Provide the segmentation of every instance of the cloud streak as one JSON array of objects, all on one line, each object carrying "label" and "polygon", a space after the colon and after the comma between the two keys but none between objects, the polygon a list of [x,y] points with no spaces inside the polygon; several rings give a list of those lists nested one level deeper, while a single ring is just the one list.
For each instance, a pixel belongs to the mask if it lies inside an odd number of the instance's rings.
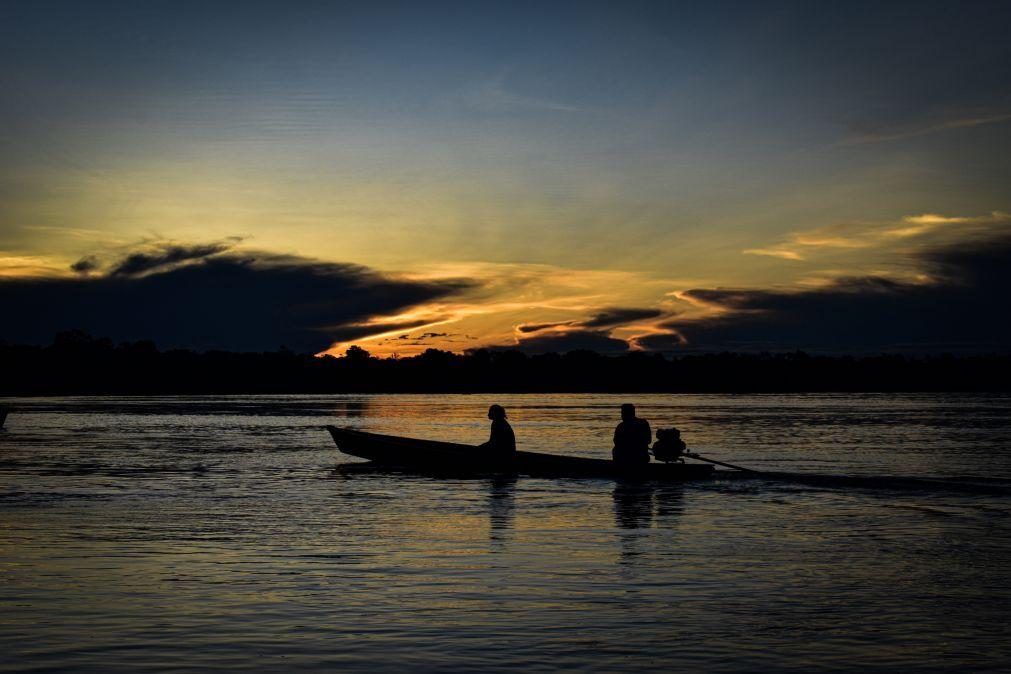
[{"label": "cloud streak", "polygon": [[792,261],[803,261],[818,253],[833,250],[855,250],[887,247],[912,242],[944,242],[989,235],[993,228],[1011,225],[1011,214],[999,211],[980,216],[949,216],[933,213],[906,216],[895,221],[841,223],[790,234],[785,241],[767,247],[742,250],[743,254],[771,256]]},{"label": "cloud streak", "polygon": [[662,312],[658,309],[644,308],[616,308],[612,307],[603,310],[593,315],[590,319],[580,322],[579,325],[587,329],[604,328],[611,328],[661,316]]},{"label": "cloud streak", "polygon": [[520,333],[526,334],[549,330],[581,330],[596,331],[602,329],[609,329],[624,325],[658,317],[662,314],[661,310],[649,308],[636,308],[608,307],[598,311],[586,319],[554,322],[526,323],[516,326],[516,330]]},{"label": "cloud streak", "polygon": [[593,350],[602,353],[621,353],[629,350],[631,344],[626,340],[615,337],[610,333],[616,328],[660,317],[663,313],[660,309],[629,307],[608,307],[599,310],[586,319],[556,322],[530,323],[517,325],[518,341],[511,347],[530,353],[541,353],[553,351],[562,352],[573,350]]},{"label": "cloud streak", "polygon": [[607,331],[599,330],[573,330],[568,332],[543,334],[520,340],[517,344],[498,348],[515,349],[530,354],[548,353],[552,352],[561,353],[578,350],[587,350],[605,354],[614,354],[627,352],[630,347],[627,341],[610,336]]},{"label": "cloud streak", "polygon": [[506,83],[508,71],[503,72],[483,82],[466,92],[463,98],[468,106],[477,111],[487,113],[498,113],[535,112],[539,111],[550,112],[578,112],[578,108],[552,100],[525,95],[507,88]]},{"label": "cloud streak", "polygon": [[895,125],[883,125],[859,129],[843,144],[850,145],[857,145],[892,142],[959,129],[963,129],[1007,122],[1011,119],[1011,110],[992,108],[982,108],[974,110],[951,111],[930,119],[922,119]]},{"label": "cloud streak", "polygon": [[233,247],[237,241],[230,241],[199,245],[189,245],[169,244],[161,246],[157,252],[133,253],[126,256],[115,264],[108,272],[110,276],[137,276],[143,274],[165,269],[183,263],[203,259],[226,251]]}]

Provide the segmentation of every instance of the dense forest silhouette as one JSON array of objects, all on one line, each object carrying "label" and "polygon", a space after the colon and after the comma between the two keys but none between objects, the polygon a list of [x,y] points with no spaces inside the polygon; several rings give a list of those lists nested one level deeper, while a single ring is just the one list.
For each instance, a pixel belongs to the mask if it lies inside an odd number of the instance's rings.
[{"label": "dense forest silhouette", "polygon": [[1011,355],[913,356],[900,355],[844,356],[811,355],[801,352],[777,353],[720,353],[685,355],[672,358],[639,351],[611,357],[588,351],[537,355],[508,350],[474,350],[461,355],[431,348],[418,356],[380,360],[359,347],[350,347],[344,357],[316,357],[283,349],[265,353],[173,350],[160,351],[152,341],[119,343],[78,332],[63,332],[48,347],[0,344],[0,395],[85,394],[425,392],[778,392],[835,391],[1006,391],[1011,388]]}]

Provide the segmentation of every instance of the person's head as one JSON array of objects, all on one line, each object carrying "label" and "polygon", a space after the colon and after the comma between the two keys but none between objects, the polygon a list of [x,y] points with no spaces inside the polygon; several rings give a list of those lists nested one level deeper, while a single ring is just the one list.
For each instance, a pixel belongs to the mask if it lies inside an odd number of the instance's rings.
[{"label": "person's head", "polygon": [[505,409],[501,406],[497,404],[494,404],[489,407],[488,414],[488,418],[492,420],[506,419],[506,413]]},{"label": "person's head", "polygon": [[621,418],[626,421],[631,420],[636,418],[635,407],[633,404],[627,403],[621,405]]}]

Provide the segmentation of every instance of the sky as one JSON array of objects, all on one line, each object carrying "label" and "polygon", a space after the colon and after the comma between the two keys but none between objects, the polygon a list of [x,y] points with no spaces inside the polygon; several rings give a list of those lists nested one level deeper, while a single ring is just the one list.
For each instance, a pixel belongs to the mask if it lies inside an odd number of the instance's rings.
[{"label": "sky", "polygon": [[701,350],[1008,351],[1011,244],[1011,6],[1006,2],[356,2],[5,2],[0,6],[0,305],[6,307],[0,341],[47,344],[58,330],[79,329],[118,340],[154,339],[160,346],[341,353],[355,343],[378,355],[410,355],[428,348],[512,347],[530,352],[571,350],[689,352]]}]

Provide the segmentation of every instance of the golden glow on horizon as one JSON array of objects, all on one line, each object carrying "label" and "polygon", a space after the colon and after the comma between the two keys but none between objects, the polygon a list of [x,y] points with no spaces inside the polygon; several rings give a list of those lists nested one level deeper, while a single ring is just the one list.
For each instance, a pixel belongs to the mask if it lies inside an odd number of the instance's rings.
[{"label": "golden glow on horizon", "polygon": [[[684,291],[696,288],[727,288],[755,286],[739,279],[722,283],[713,278],[671,275],[664,269],[573,268],[560,265],[464,261],[425,263],[421,250],[415,266],[392,275],[381,266],[377,271],[403,280],[436,282],[469,278],[475,286],[452,297],[420,304],[395,314],[376,316],[345,328],[358,328],[364,336],[337,342],[322,353],[340,355],[354,343],[381,357],[414,355],[430,348],[460,352],[472,348],[516,345],[523,339],[565,334],[586,328],[582,324],[609,307],[638,307],[658,310],[657,317],[604,326],[598,332],[627,341],[634,350],[641,338],[675,332],[663,324],[675,315],[683,320],[723,314],[730,310]],[[966,240],[1011,226],[1011,214],[995,211],[983,216],[948,216],[930,213],[906,216],[896,220],[840,223],[794,232],[779,243],[741,251],[747,255],[783,260],[775,275],[765,275],[766,279],[782,278],[780,283],[766,281],[763,286],[783,290],[829,286],[838,278],[860,273],[911,283],[932,283],[930,275],[908,265],[907,249]],[[114,239],[94,229],[70,229],[64,242],[76,241],[76,257],[65,255],[0,254],[0,278],[68,278],[76,275],[68,269],[71,262],[94,251],[92,241],[105,241],[103,262],[114,260],[128,251],[147,250],[152,241],[141,241],[139,245],[108,245]],[[260,241],[233,239],[231,251],[253,253],[263,250]],[[35,228],[36,232],[54,236],[63,228]],[[540,329],[521,331],[520,325],[544,324]],[[207,243],[206,236],[189,242]]]},{"label": "golden glow on horizon", "polygon": [[69,269],[69,262],[44,256],[22,255],[5,255],[0,252],[0,277],[15,278],[42,278],[65,277],[72,275]]},{"label": "golden glow on horizon", "polygon": [[[670,299],[664,299],[664,290],[672,284],[693,284],[691,279],[677,280],[651,278],[645,273],[607,270],[580,270],[541,265],[473,263],[454,263],[435,266],[426,271],[404,276],[422,281],[465,277],[479,280],[479,287],[463,296],[459,302],[431,302],[401,313],[368,322],[381,330],[383,325],[401,325],[425,321],[409,329],[385,331],[366,337],[338,342],[323,353],[341,356],[350,345],[358,345],[381,357],[414,355],[430,348],[457,351],[474,348],[515,345],[521,333],[516,328],[523,323],[543,323],[578,322],[609,306],[665,306],[673,304]],[[623,333],[641,335],[650,330],[650,322],[638,321],[620,328]],[[544,331],[565,334],[564,329]]]}]

